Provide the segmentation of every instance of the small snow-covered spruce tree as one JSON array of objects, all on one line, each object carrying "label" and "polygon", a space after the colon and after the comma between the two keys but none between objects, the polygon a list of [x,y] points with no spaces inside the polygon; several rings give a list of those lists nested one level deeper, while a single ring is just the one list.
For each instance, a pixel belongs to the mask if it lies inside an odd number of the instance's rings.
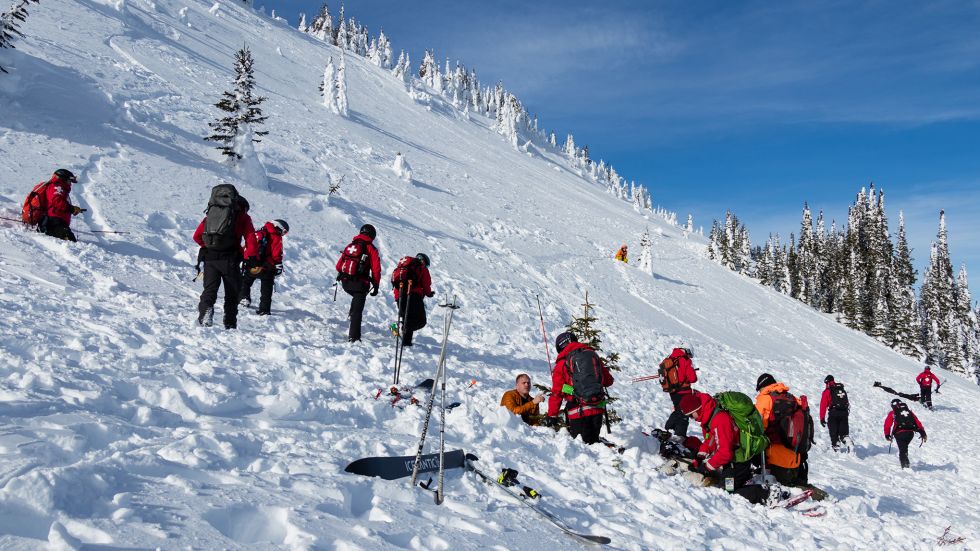
[{"label": "small snow-covered spruce tree", "polygon": [[916,280],[916,274],[906,236],[904,218],[904,214],[900,210],[898,234],[894,257],[892,261],[892,287],[891,294],[894,298],[893,307],[889,310],[890,336],[890,347],[906,355],[917,358],[921,356],[921,349],[919,345],[919,322],[914,287]]},{"label": "small snow-covered spruce tree", "polygon": [[319,89],[322,99],[322,104],[335,114],[339,114],[339,109],[337,104],[336,91],[336,70],[331,56],[328,60]]},{"label": "small snow-covered spruce tree", "polygon": [[[39,0],[21,0],[7,11],[0,14],[0,49],[14,49],[13,40],[17,37],[24,37],[23,33],[18,28],[21,23],[25,22],[28,15],[27,7],[31,3],[38,3]],[[5,73],[9,72],[0,64],[0,72]]]},{"label": "small snow-covered spruce tree", "polygon": [[333,39],[334,33],[332,17],[327,4],[323,3],[320,10],[308,27],[305,32],[317,39],[333,45]]},{"label": "small snow-covered spruce tree", "polygon": [[[618,365],[619,353],[612,352],[604,355],[602,347],[601,331],[594,326],[598,319],[593,315],[595,305],[589,302],[587,290],[584,305],[582,303],[583,311],[582,316],[573,318],[565,329],[575,334],[579,342],[587,345],[596,351],[605,367],[611,371],[618,371],[622,368]],[[608,416],[610,423],[618,423],[622,420],[614,410],[607,407]],[[608,397],[607,403],[615,402],[616,398]]]},{"label": "small snow-covered spruce tree", "polygon": [[649,228],[645,228],[644,232],[641,236],[640,241],[640,257],[638,263],[638,269],[643,272],[653,276],[653,266],[652,243],[649,232]]},{"label": "small snow-covered spruce tree", "polygon": [[[214,105],[227,114],[208,125],[214,131],[204,139],[222,144],[216,148],[232,162],[242,159],[241,154],[235,150],[235,141],[247,133],[257,136],[264,136],[269,132],[255,130],[251,127],[261,125],[266,119],[259,106],[266,98],[252,94],[255,86],[253,60],[250,50],[246,46],[236,53],[234,89],[223,93],[223,98]],[[252,138],[251,142],[261,142],[256,138]]]},{"label": "small snow-covered spruce tree", "polygon": [[306,13],[300,13],[299,23],[298,21],[297,29],[299,32],[306,33],[308,28],[306,20]]}]

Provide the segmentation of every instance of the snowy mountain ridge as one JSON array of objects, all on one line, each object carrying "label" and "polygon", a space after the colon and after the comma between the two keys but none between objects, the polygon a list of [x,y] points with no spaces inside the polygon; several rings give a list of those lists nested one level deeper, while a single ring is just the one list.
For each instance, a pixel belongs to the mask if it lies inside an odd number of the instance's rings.
[{"label": "snowy mountain ridge", "polygon": [[[639,210],[574,172],[564,155],[542,147],[518,151],[481,116],[466,116],[435,95],[411,94],[389,73],[356,56],[346,58],[350,117],[338,117],[318,103],[317,86],[332,48],[233,1],[167,0],[71,0],[34,6],[0,83],[0,216],[16,218],[29,187],[62,166],[79,175],[72,199],[88,211],[73,221],[80,243],[56,241],[4,220],[0,236],[0,430],[0,548],[67,548],[512,549],[546,545],[577,546],[500,493],[461,471],[449,471],[444,505],[402,481],[382,481],[342,473],[358,457],[415,453],[423,408],[394,406],[374,396],[390,384],[394,306],[387,284],[365,309],[364,343],[346,344],[348,296],[333,299],[334,261],[362,223],[377,225],[385,274],[402,255],[429,254],[435,292],[460,297],[448,346],[448,392],[462,405],[446,414],[446,447],[474,452],[488,472],[509,466],[543,494],[540,503],[581,531],[609,536],[617,549],[934,548],[947,525],[965,548],[977,548],[980,514],[970,504],[977,489],[977,387],[949,377],[932,413],[913,406],[929,433],[928,443],[912,450],[913,471],[902,471],[880,432],[890,396],[871,387],[874,380],[911,392],[919,365],[785,296],[779,295],[704,258],[705,241],[649,211]],[[821,520],[765,508],[658,473],[657,444],[639,433],[666,420],[671,402],[655,383],[629,384],[629,378],[652,373],[661,358],[679,344],[693,346],[701,391],[739,390],[752,396],[757,375],[766,371],[818,404],[824,376],[831,372],[850,390],[854,454],[835,455],[821,430],[811,456],[811,482],[830,492],[829,514]],[[608,437],[630,448],[622,455],[524,425],[497,405],[520,372],[549,384],[535,298],[540,296],[549,341],[579,312],[587,290],[607,349],[622,354],[613,391],[622,420]],[[196,248],[190,238],[214,184],[238,184],[257,224],[276,218],[288,219],[284,277],[277,281],[272,317],[259,318],[242,311],[238,332],[195,327],[199,284],[191,282]],[[256,78],[270,132],[257,147],[268,176],[267,188],[237,182],[204,136],[220,92],[230,87],[233,53],[246,41],[256,59]],[[444,311],[428,300],[429,323],[406,353],[402,381],[413,382],[434,375]],[[653,275],[610,258],[621,243],[635,244],[647,227],[653,240]],[[399,152],[412,169],[407,181],[391,168]],[[438,434],[430,427],[430,451]]]}]

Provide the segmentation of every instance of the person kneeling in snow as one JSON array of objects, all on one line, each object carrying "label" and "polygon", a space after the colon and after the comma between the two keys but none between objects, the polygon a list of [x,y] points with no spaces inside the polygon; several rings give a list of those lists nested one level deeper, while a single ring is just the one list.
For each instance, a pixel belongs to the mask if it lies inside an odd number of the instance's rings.
[{"label": "person kneeling in snow", "polygon": [[531,384],[531,378],[527,373],[522,373],[517,376],[515,388],[505,392],[500,401],[500,405],[505,407],[515,415],[519,415],[526,424],[533,426],[539,425],[540,419],[539,408],[539,404],[544,401],[545,396],[542,392],[532,398],[530,394]]},{"label": "person kneeling in snow", "polygon": [[753,477],[751,461],[739,463],[734,462],[736,448],[739,444],[738,429],[729,413],[719,408],[714,398],[708,394],[695,391],[681,398],[680,408],[682,412],[701,424],[704,438],[697,452],[697,458],[690,463],[688,468],[691,472],[686,476],[696,485],[707,486],[719,481],[724,482],[727,490],[735,493],[754,503],[762,503],[768,496],[769,490],[762,485],[746,484]]},{"label": "person kneeling in snow", "polygon": [[256,279],[260,279],[260,297],[259,304],[256,314],[261,315],[270,315],[272,295],[274,288],[274,279],[283,273],[283,243],[282,238],[289,233],[289,224],[280,218],[270,222],[266,222],[262,228],[255,232],[255,238],[258,245],[258,251],[256,258],[258,265],[249,269],[243,270],[243,278],[241,292],[241,303],[247,307],[251,305],[251,287]]}]

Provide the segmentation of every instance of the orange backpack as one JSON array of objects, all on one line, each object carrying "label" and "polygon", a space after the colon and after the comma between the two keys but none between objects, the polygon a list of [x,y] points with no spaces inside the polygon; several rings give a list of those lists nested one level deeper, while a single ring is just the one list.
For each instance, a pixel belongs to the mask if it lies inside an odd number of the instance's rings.
[{"label": "orange backpack", "polygon": [[46,214],[47,210],[46,187],[50,184],[49,180],[36,185],[28,195],[24,202],[22,210],[22,219],[25,224],[32,225],[38,225]]},{"label": "orange backpack", "polygon": [[665,392],[675,392],[683,389],[683,385],[679,382],[679,358],[671,357],[667,357],[660,363],[658,371],[662,388]]}]

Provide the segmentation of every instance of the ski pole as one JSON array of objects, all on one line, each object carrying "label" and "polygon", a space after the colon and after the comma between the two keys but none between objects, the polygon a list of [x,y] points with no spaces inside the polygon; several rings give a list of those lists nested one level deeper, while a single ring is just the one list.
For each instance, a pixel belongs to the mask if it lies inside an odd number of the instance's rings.
[{"label": "ski pole", "polygon": [[340,282],[335,281],[334,285],[333,283],[334,291],[333,298],[333,302],[336,302],[337,297],[338,283]]},{"label": "ski pole", "polygon": [[407,331],[407,326],[411,303],[410,297],[412,288],[413,281],[409,279],[406,293],[403,295],[399,293],[400,302],[404,299],[404,314],[399,317],[399,327],[398,344],[396,344],[396,362],[394,374],[394,381],[397,385],[400,375],[400,370],[404,349],[404,340],[403,333]]},{"label": "ski pole", "polygon": [[636,383],[644,381],[656,379],[660,378],[660,374],[654,374],[656,375],[651,375],[638,377],[631,379],[630,383]]},{"label": "ski pole", "polygon": [[535,295],[538,306],[540,323],[543,339],[544,344],[546,351],[548,363],[549,371],[553,375],[553,370],[550,355],[550,350],[547,337],[543,319],[543,314],[540,302],[539,296],[537,294]]}]

